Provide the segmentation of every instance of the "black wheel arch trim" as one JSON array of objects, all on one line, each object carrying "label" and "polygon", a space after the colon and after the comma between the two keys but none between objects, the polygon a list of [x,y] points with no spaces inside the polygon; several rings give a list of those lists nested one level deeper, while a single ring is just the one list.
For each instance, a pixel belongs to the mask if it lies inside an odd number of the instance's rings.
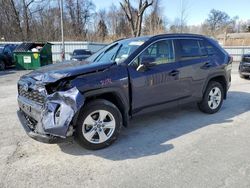
[{"label": "black wheel arch trim", "polygon": [[206,80],[202,91],[202,95],[204,95],[204,94],[209,83],[209,82],[217,77],[222,77],[224,78],[226,82],[226,86],[223,86],[224,90],[225,88],[224,95],[224,99],[228,98],[227,97],[227,93],[229,82],[227,79],[227,77],[225,73],[223,72],[218,72],[220,73],[216,72],[218,73],[214,73],[210,75],[209,76]]},{"label": "black wheel arch trim", "polygon": [[[88,100],[88,98],[97,97],[99,97],[105,94],[111,93],[117,97],[121,103],[122,106],[117,106],[119,110],[120,110],[123,117],[123,124],[126,128],[128,126],[129,122],[130,114],[129,116],[130,109],[130,105],[128,97],[125,95],[121,88],[112,87],[110,88],[103,88],[91,90],[89,91],[83,92],[83,94],[86,100]],[[78,116],[78,112],[75,116],[74,121],[76,121]],[[74,123],[75,125],[75,122]]]}]

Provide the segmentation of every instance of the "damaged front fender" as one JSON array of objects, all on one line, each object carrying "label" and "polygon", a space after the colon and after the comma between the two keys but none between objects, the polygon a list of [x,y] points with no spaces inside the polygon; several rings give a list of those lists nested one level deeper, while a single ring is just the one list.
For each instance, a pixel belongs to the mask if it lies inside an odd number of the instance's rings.
[{"label": "damaged front fender", "polygon": [[[23,118],[18,118],[22,121],[26,120],[26,122],[22,122],[21,121],[22,125],[26,125],[30,130],[38,135],[46,135],[55,136],[59,137],[64,138],[66,137],[70,127],[72,120],[74,117],[84,104],[85,98],[77,88],[74,87],[66,91],[58,91],[50,95],[47,95],[45,101],[44,105],[40,107],[32,101],[28,100],[20,95],[18,99],[19,106],[23,115]],[[35,124],[30,120],[34,119],[36,122]],[[30,110],[27,110],[27,106],[30,107]]]},{"label": "damaged front fender", "polygon": [[47,99],[41,114],[41,123],[45,133],[48,133],[56,136],[65,137],[69,128],[69,126],[74,116],[80,109],[83,106],[84,102],[84,97],[79,91],[76,87],[66,91],[59,91],[47,96]]}]

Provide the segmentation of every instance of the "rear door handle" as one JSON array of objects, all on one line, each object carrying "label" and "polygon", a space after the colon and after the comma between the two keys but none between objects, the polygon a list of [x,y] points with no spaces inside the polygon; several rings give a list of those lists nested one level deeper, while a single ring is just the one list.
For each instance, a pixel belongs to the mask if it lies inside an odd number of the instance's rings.
[{"label": "rear door handle", "polygon": [[207,69],[213,66],[212,65],[210,62],[205,62],[207,63],[203,63],[205,64],[200,67],[203,69]]},{"label": "rear door handle", "polygon": [[170,72],[169,75],[175,77],[173,76],[177,76],[180,72],[178,70],[174,70]]}]

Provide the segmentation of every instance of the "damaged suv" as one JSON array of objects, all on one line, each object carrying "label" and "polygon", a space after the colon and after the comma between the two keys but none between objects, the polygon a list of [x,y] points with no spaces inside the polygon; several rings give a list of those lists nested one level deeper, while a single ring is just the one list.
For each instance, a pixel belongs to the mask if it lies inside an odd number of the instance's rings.
[{"label": "damaged suv", "polygon": [[232,59],[214,40],[200,35],[186,34],[166,34],[154,36],[134,38],[115,41],[84,61],[63,62],[41,68],[21,77],[18,83],[18,101],[19,107],[18,116],[28,135],[36,140],[49,143],[55,142],[73,135],[82,146],[89,149],[100,149],[110,145],[117,139],[122,126],[128,127],[129,119],[137,115],[165,108],[192,102],[197,103],[200,110],[209,114],[215,113],[220,109],[224,99],[226,99],[228,89],[231,82],[231,75]]}]

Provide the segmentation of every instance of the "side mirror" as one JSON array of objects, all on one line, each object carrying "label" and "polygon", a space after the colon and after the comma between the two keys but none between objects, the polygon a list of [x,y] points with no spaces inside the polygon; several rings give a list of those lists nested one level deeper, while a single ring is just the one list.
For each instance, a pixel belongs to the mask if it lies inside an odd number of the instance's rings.
[{"label": "side mirror", "polygon": [[141,62],[141,64],[147,67],[150,67],[155,65],[156,58],[152,57],[142,57]]},{"label": "side mirror", "polygon": [[155,65],[156,65],[155,62],[156,58],[152,57],[142,57],[141,60],[141,64],[137,67],[137,71],[143,72],[147,70],[151,67]]}]

